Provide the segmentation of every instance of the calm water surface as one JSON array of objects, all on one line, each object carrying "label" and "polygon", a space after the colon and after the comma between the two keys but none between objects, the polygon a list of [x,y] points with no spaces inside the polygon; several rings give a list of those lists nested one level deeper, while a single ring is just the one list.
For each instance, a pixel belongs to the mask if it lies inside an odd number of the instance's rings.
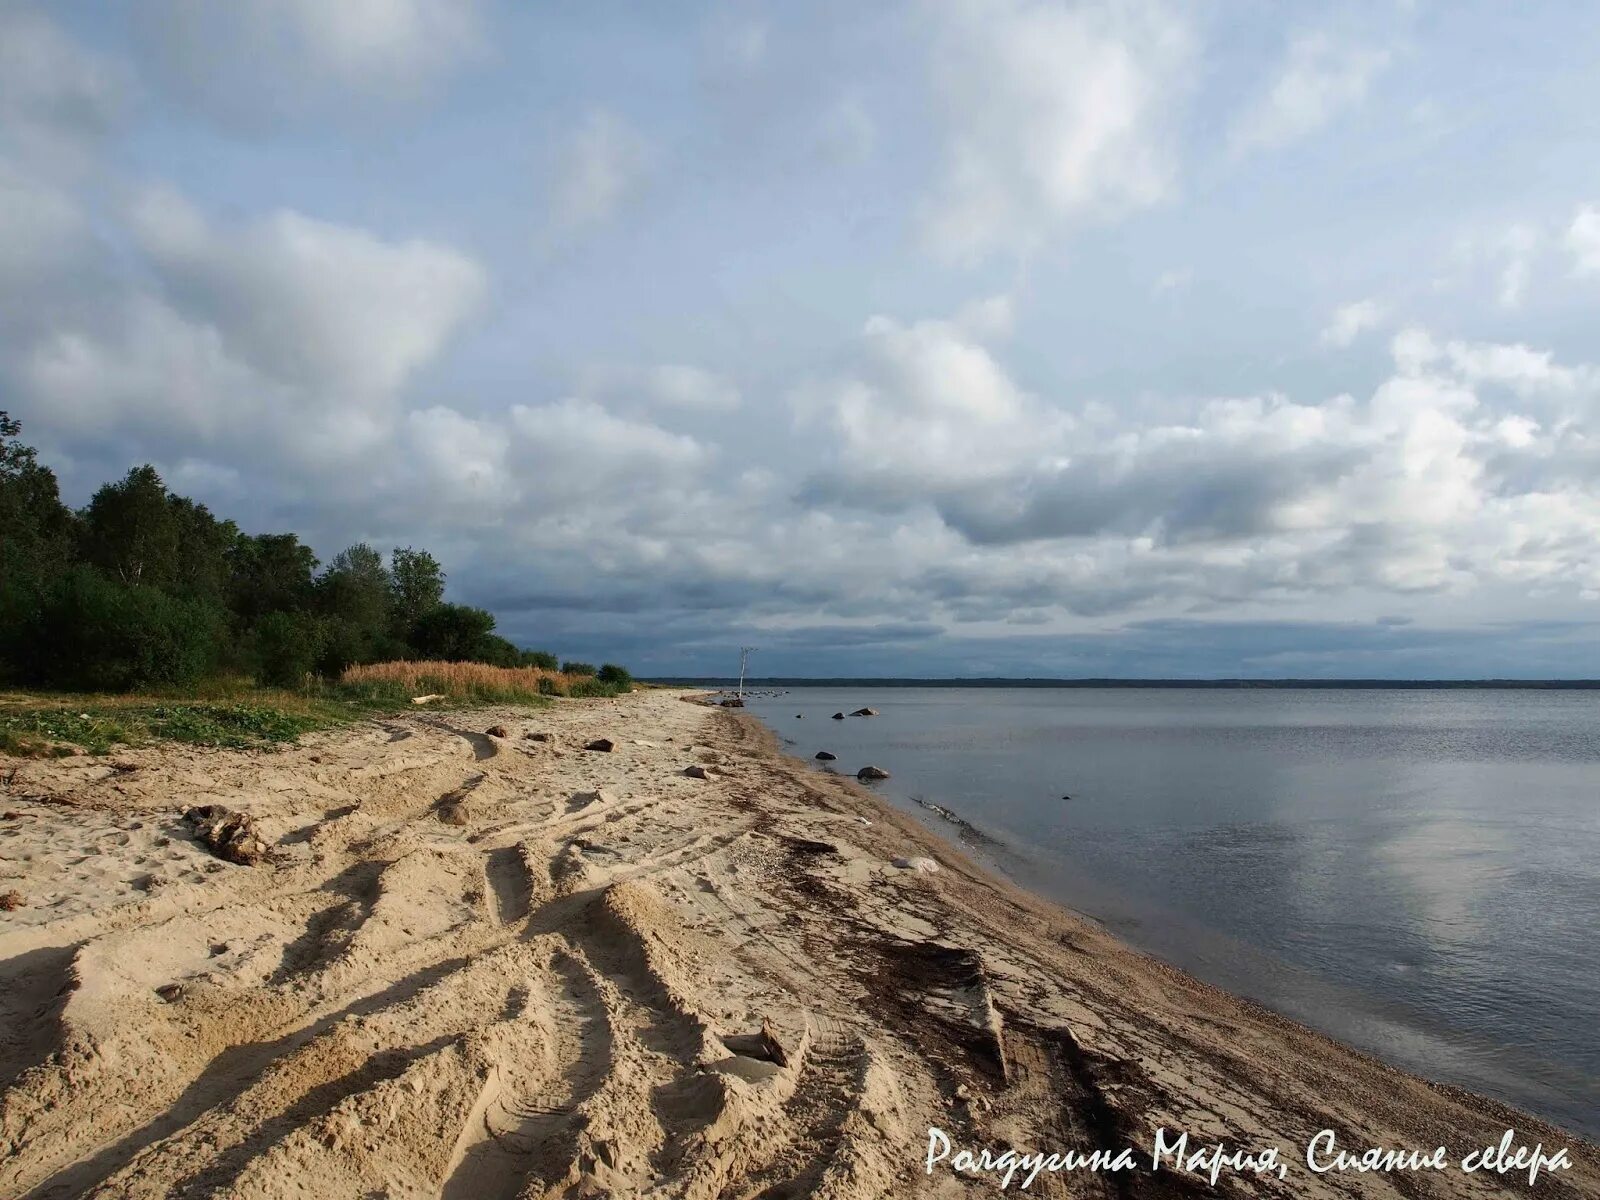
[{"label": "calm water surface", "polygon": [[[1087,913],[1152,953],[1424,1075],[1480,1090],[1591,1136],[1600,1136],[1600,692],[1079,689],[817,689],[753,699],[749,706],[805,757],[827,748],[850,773],[870,761],[892,772],[883,794],[950,834],[953,829],[911,802],[916,797],[948,807],[999,841],[988,854],[1023,883]],[[832,721],[829,714],[867,705],[881,710],[877,718]]]}]

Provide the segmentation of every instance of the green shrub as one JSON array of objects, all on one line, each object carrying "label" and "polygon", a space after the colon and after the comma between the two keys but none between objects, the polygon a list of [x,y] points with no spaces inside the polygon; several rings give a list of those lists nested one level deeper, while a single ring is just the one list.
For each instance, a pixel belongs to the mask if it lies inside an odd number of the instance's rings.
[{"label": "green shrub", "polygon": [[368,639],[359,625],[347,619],[335,617],[326,619],[321,623],[322,634],[316,660],[316,672],[327,678],[338,679],[350,665],[365,661]]},{"label": "green shrub", "polygon": [[264,684],[288,688],[304,687],[308,676],[315,671],[322,653],[324,637],[321,623],[309,614],[277,611],[267,614],[259,622],[253,632],[254,652],[257,678]]},{"label": "green shrub", "polygon": [[580,677],[572,680],[568,686],[567,695],[574,698],[602,698],[615,696],[622,690],[617,684],[604,682],[594,677]]},{"label": "green shrub", "polygon": [[596,677],[600,682],[614,685],[623,691],[631,688],[633,680],[629,671],[623,667],[612,663],[606,663],[601,665]]},{"label": "green shrub", "polygon": [[526,650],[521,653],[521,659],[519,665],[536,667],[553,672],[559,670],[559,659],[551,652]]},{"label": "green shrub", "polygon": [[596,676],[596,668],[590,664],[578,661],[567,661],[562,664],[560,671],[564,674],[579,676]]},{"label": "green shrub", "polygon": [[39,640],[31,652],[34,676],[67,688],[102,691],[124,691],[141,687],[190,683],[214,667],[223,624],[218,613],[205,604],[170,596],[153,588],[124,586],[109,579],[93,568],[79,567],[68,572],[50,589],[39,617]]}]

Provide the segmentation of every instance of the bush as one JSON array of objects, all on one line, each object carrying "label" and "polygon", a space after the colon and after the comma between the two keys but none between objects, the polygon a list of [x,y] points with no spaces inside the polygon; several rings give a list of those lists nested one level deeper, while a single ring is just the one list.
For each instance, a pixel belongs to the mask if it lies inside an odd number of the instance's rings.
[{"label": "bush", "polygon": [[69,688],[103,691],[123,691],[145,686],[191,683],[215,665],[222,624],[219,614],[205,604],[173,597],[149,587],[129,587],[113,582],[91,567],[73,568],[50,589],[39,617],[39,637],[31,653],[34,676],[45,682]]},{"label": "bush", "polygon": [[601,665],[596,677],[600,682],[612,685],[624,690],[631,688],[633,680],[629,671],[623,667],[612,663],[606,663]]},{"label": "bush", "polygon": [[553,672],[559,670],[559,661],[556,655],[548,651],[522,651],[520,665],[536,667]]},{"label": "bush", "polygon": [[596,676],[596,669],[592,664],[576,661],[567,661],[562,664],[561,673],[569,675],[582,676]]},{"label": "bush", "polygon": [[457,604],[440,604],[417,620],[411,634],[411,643],[419,658],[452,662],[481,660],[488,649],[496,619],[485,610]]},{"label": "bush", "polygon": [[320,627],[322,634],[316,658],[316,672],[328,678],[338,678],[350,666],[365,660],[368,640],[361,628],[352,621],[337,617],[323,620]]},{"label": "bush", "polygon": [[321,623],[309,614],[278,611],[267,614],[257,625],[253,633],[254,653],[257,679],[265,685],[299,689],[316,669],[322,653],[324,637]]}]

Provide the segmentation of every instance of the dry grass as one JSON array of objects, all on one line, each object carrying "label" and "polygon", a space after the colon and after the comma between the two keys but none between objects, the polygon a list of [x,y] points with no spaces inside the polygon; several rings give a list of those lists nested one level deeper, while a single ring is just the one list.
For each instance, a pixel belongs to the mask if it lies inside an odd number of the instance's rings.
[{"label": "dry grass", "polygon": [[349,667],[339,681],[347,687],[375,686],[401,689],[412,695],[441,694],[455,700],[522,701],[550,695],[572,696],[612,695],[616,691],[588,676],[570,675],[537,667],[506,668],[471,662],[395,661]]}]

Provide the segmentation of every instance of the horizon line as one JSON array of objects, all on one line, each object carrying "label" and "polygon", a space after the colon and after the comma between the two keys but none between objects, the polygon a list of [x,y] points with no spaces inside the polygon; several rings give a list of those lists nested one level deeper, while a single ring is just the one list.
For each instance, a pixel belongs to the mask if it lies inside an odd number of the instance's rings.
[{"label": "horizon line", "polygon": [[[1224,676],[1202,677],[1125,676],[858,676],[839,675],[789,676],[746,676],[745,688],[826,684],[842,686],[901,686],[918,684],[932,686],[1009,684],[1035,686],[1084,687],[1307,687],[1345,688],[1356,687],[1391,688],[1401,687],[1460,688],[1468,687],[1600,689],[1600,678],[1570,677],[1366,677]],[[639,676],[640,682],[655,684],[738,685],[738,676],[678,674]]]}]

